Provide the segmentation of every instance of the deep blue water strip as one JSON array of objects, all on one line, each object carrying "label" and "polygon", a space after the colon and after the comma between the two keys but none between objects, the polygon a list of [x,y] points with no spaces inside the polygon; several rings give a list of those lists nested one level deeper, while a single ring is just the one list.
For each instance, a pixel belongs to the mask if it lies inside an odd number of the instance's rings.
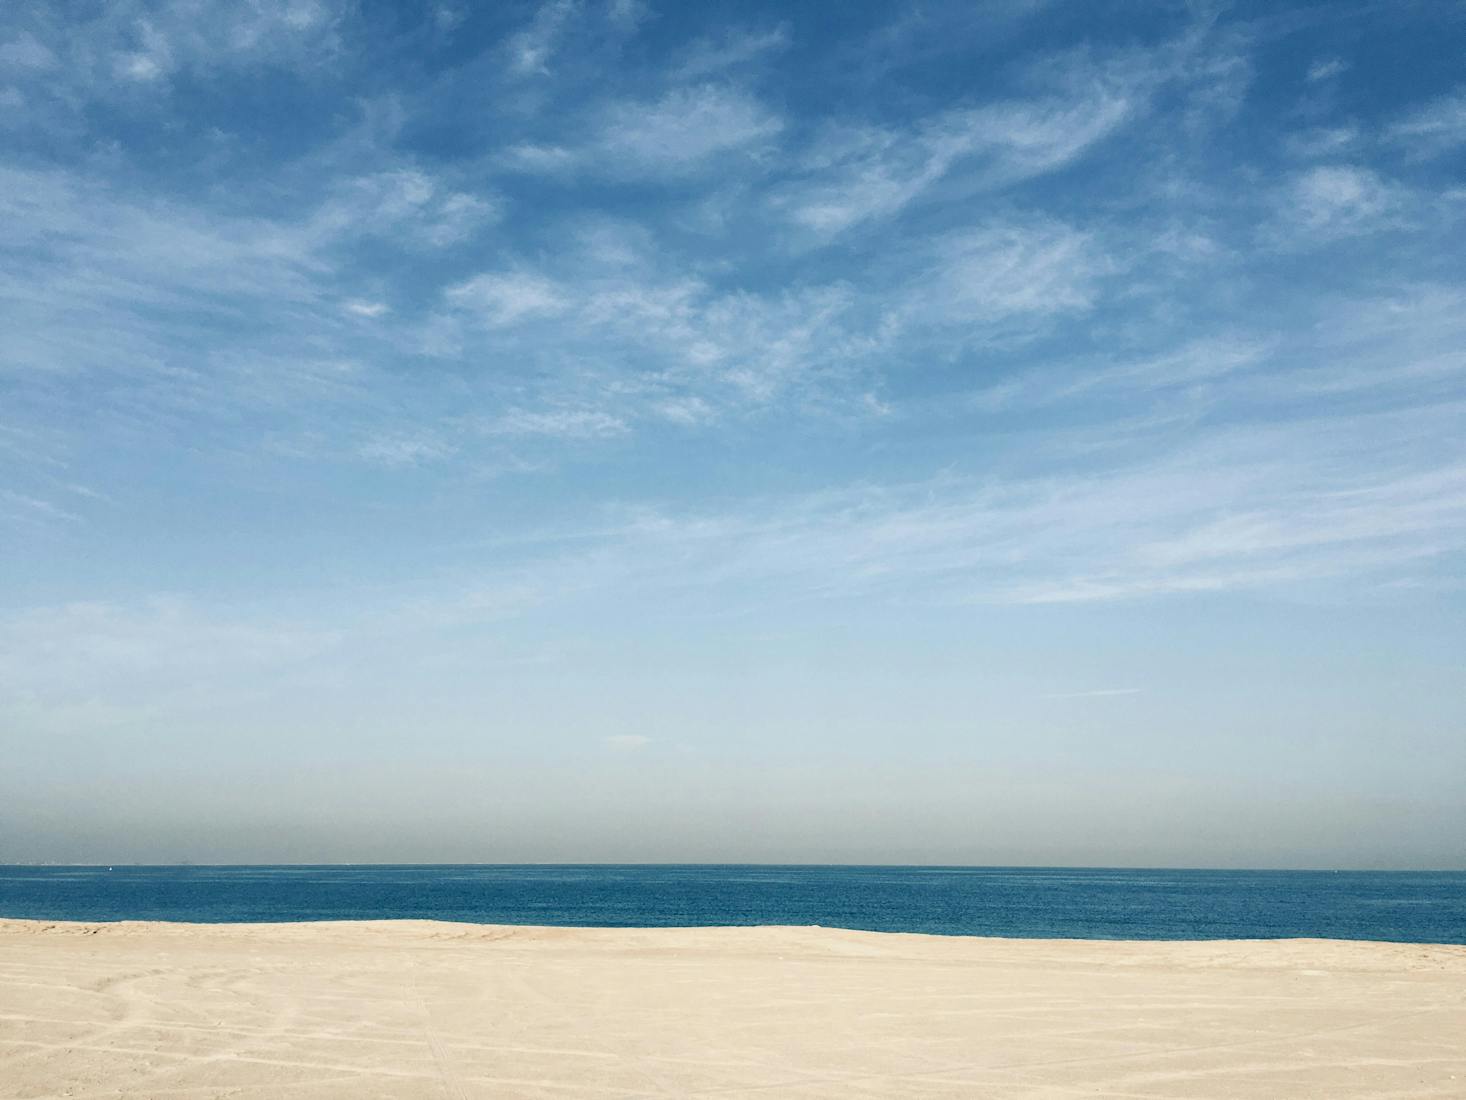
[{"label": "deep blue water strip", "polygon": [[1406,942],[1466,943],[1466,872],[1357,872],[1020,868],[676,865],[356,866],[0,867],[0,917],[87,921],[162,920],[212,923],[411,918],[483,923],[611,926],[819,925],[869,930],[1041,938],[1172,939],[1316,937]]}]

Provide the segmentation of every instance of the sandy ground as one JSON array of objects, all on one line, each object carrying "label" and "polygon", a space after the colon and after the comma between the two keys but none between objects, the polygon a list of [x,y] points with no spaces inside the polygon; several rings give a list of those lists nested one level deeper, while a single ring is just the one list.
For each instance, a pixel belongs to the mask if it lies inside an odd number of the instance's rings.
[{"label": "sandy ground", "polygon": [[532,1097],[1466,1097],[1466,948],[1317,941],[1128,943],[928,937],[803,928],[621,930],[517,928],[414,922],[206,926],[155,924],[95,925],[0,921],[0,1097],[483,1098]]}]

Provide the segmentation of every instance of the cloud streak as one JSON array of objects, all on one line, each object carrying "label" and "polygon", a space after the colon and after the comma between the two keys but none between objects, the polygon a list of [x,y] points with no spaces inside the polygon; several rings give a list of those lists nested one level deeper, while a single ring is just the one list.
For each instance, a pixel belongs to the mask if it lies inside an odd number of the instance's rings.
[{"label": "cloud streak", "polygon": [[1412,156],[1427,158],[1441,155],[1466,143],[1466,87],[1461,87],[1413,110],[1390,126],[1388,132],[1390,139],[1404,147]]},{"label": "cloud streak", "polygon": [[793,224],[830,238],[869,221],[893,217],[961,171],[964,177],[956,186],[962,190],[993,189],[1062,168],[1117,129],[1131,112],[1133,104],[1123,94],[1101,94],[1095,98],[1012,103],[945,113],[923,123],[917,133],[851,127],[831,133],[808,156],[807,179],[790,187],[776,200]]}]

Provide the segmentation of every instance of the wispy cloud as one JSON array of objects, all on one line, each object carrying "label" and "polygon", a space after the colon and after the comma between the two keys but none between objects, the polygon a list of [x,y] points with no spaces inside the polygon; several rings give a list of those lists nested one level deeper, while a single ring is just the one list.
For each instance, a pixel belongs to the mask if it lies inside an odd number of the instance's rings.
[{"label": "wispy cloud", "polygon": [[783,129],[783,119],[747,91],[720,84],[697,84],[675,87],[654,99],[622,99],[599,108],[587,124],[589,132],[580,140],[567,144],[520,143],[508,151],[506,164],[526,171],[558,173],[577,171],[627,177],[681,177],[708,170],[723,158],[736,156],[745,163],[761,154]]},{"label": "wispy cloud", "polygon": [[590,252],[573,258],[564,275],[524,270],[479,275],[446,292],[456,315],[484,333],[483,355],[528,350],[540,360],[576,364],[569,381],[583,398],[604,403],[601,412],[620,422],[655,409],[659,415],[690,424],[706,418],[714,408],[770,400],[774,395],[815,385],[820,372],[842,369],[865,357],[880,340],[880,318],[857,316],[857,296],[849,287],[833,286],[799,288],[768,295],[719,290],[704,279],[659,270],[654,258],[630,254],[630,266],[616,256],[608,264]]},{"label": "wispy cloud", "polygon": [[54,501],[33,496],[6,488],[0,487],[0,517],[12,524],[31,525],[45,525],[53,522],[80,523],[82,517]]},{"label": "wispy cloud", "polygon": [[329,64],[340,47],[338,28],[344,12],[341,5],[313,0],[266,0],[245,4],[208,0],[156,3],[120,0],[83,14],[64,12],[49,5],[17,5],[11,17],[26,28],[0,50],[0,63],[10,62],[35,74],[50,73],[44,83],[26,83],[23,93],[29,107],[51,121],[72,116],[84,102],[110,99],[123,111],[141,110],[146,101],[130,99],[131,93],[167,94],[178,76],[208,77],[261,65]]},{"label": "wispy cloud", "polygon": [[955,233],[935,243],[932,266],[911,288],[907,306],[908,316],[988,336],[1000,331],[1015,318],[1029,320],[1088,309],[1098,296],[1100,279],[1111,270],[1111,260],[1089,235],[1060,222],[1034,221],[986,226]]},{"label": "wispy cloud", "polygon": [[705,37],[695,42],[687,49],[685,59],[675,68],[675,76],[681,81],[696,81],[756,62],[766,61],[771,55],[780,53],[789,47],[791,40],[789,28],[781,24],[763,30],[729,29],[714,37]]},{"label": "wispy cloud", "polygon": [[249,217],[215,217],[183,206],[118,201],[96,182],[57,172],[1,170],[0,213],[14,228],[6,244],[25,255],[24,266],[12,266],[0,282],[12,334],[10,366],[49,371],[88,368],[154,370],[176,356],[168,349],[178,338],[177,328],[156,321],[162,312],[184,309],[193,311],[192,323],[204,327],[227,325],[246,302],[267,303],[274,309],[294,313],[320,297],[316,279],[326,264],[303,229]]},{"label": "wispy cloud", "polygon": [[528,26],[511,37],[506,46],[511,71],[518,76],[548,76],[550,61],[568,25],[582,14],[582,5],[576,0],[550,0],[538,8]]},{"label": "wispy cloud", "polygon": [[661,593],[659,604],[709,591],[718,605],[870,597],[913,603],[1059,604],[1116,602],[1173,595],[1237,592],[1321,592],[1339,585],[1382,593],[1466,548],[1466,453],[1452,435],[1460,404],[1431,412],[1355,414],[1273,427],[1238,427],[1194,441],[1175,437],[1163,457],[1100,462],[1094,471],[1001,480],[951,475],[918,482],[852,485],[810,494],[761,498],[719,511],[626,506],[592,530],[551,531],[520,548],[516,561],[541,578],[535,587],[545,592]]},{"label": "wispy cloud", "polygon": [[534,355],[577,364],[574,377],[581,401],[592,400],[619,424],[653,416],[687,424],[711,421],[716,411],[762,405],[778,397],[825,405],[849,402],[868,415],[867,389],[849,393],[849,385],[876,370],[883,356],[919,354],[922,349],[1018,342],[1044,329],[1051,318],[1085,311],[1095,302],[1115,265],[1090,237],[1058,222],[1032,221],[991,225],[951,235],[908,257],[873,285],[811,285],[768,294],[721,290],[705,279],[660,270],[657,259],[624,240],[608,253],[596,239],[559,274],[521,269],[478,275],[446,293],[456,315],[488,334],[483,355],[510,355],[531,341]]},{"label": "wispy cloud", "polygon": [[539,436],[563,439],[594,439],[625,434],[629,430],[625,421],[599,410],[567,409],[543,411],[532,411],[514,409],[480,424],[480,430],[488,434],[516,437]]},{"label": "wispy cloud", "polygon": [[1310,242],[1367,233],[1397,224],[1405,209],[1404,190],[1389,183],[1372,171],[1354,166],[1331,165],[1317,167],[1296,175],[1288,184],[1280,200],[1280,216],[1296,233],[1295,240]]},{"label": "wispy cloud", "polygon": [[315,232],[329,238],[343,235],[388,238],[394,243],[439,248],[462,243],[500,218],[500,201],[490,192],[471,193],[448,186],[420,169],[402,168],[351,178],[336,184],[332,197],[317,210],[311,226]]},{"label": "wispy cloud", "polygon": [[712,156],[729,150],[745,148],[773,137],[783,126],[779,117],[746,93],[713,84],[675,90],[653,102],[625,102],[611,107],[599,139],[600,148],[621,166],[658,170],[681,170],[703,162]]},{"label": "wispy cloud", "polygon": [[1149,112],[1160,89],[1190,104],[1186,126],[1208,126],[1246,84],[1246,66],[1238,63],[1235,45],[1198,29],[1145,51],[1064,52],[1032,60],[1017,72],[1013,90],[1005,96],[936,111],[894,127],[859,122],[829,125],[803,154],[795,172],[774,194],[773,202],[792,223],[821,239],[893,218],[917,204],[970,200],[975,195],[1010,188],[1074,165]]},{"label": "wispy cloud", "polygon": [[453,446],[441,439],[428,436],[416,436],[388,435],[368,440],[358,448],[358,455],[372,463],[394,468],[411,467],[444,459],[453,453]]},{"label": "wispy cloud", "polygon": [[446,298],[455,306],[470,313],[474,318],[489,326],[510,326],[532,318],[557,315],[568,308],[568,302],[555,282],[534,272],[515,271],[500,273],[483,273],[447,290]]},{"label": "wispy cloud", "polygon": [[1011,103],[947,112],[922,123],[916,133],[885,129],[845,128],[829,133],[807,157],[805,179],[787,188],[777,201],[795,224],[829,237],[868,221],[893,216],[961,168],[965,175],[961,189],[1002,186],[1056,169],[1072,161],[1117,128],[1132,110],[1132,100],[1120,90],[1102,90],[1082,97]]},{"label": "wispy cloud", "polygon": [[1388,130],[1388,136],[1414,156],[1423,158],[1441,155],[1466,143],[1466,86],[1455,90],[1419,107],[1393,123]]},{"label": "wispy cloud", "polygon": [[636,30],[654,14],[650,5],[642,0],[607,0],[605,8],[607,20],[615,27],[627,32]]},{"label": "wispy cloud", "polygon": [[1085,359],[1075,363],[1057,363],[1029,374],[1012,377],[981,392],[975,400],[979,407],[995,410],[1089,399],[1108,393],[1126,394],[1133,398],[1165,390],[1194,386],[1230,377],[1263,364],[1271,347],[1260,338],[1240,333],[1219,333],[1153,354],[1143,354],[1125,358]]},{"label": "wispy cloud", "polygon": [[1349,153],[1357,147],[1361,140],[1361,134],[1355,125],[1308,128],[1287,136],[1284,144],[1292,155],[1308,159],[1336,157]]}]

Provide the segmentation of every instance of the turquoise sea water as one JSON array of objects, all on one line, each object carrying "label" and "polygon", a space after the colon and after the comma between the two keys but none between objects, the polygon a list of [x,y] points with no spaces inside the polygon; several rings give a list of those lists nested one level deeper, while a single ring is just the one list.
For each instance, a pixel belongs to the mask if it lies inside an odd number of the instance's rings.
[{"label": "turquoise sea water", "polygon": [[886,931],[1031,937],[1162,939],[1315,937],[1466,944],[1466,872],[1334,872],[1006,868],[654,865],[370,866],[0,867],[0,916],[60,920],[151,920],[241,922],[416,918],[487,923],[618,926],[817,925]]}]

